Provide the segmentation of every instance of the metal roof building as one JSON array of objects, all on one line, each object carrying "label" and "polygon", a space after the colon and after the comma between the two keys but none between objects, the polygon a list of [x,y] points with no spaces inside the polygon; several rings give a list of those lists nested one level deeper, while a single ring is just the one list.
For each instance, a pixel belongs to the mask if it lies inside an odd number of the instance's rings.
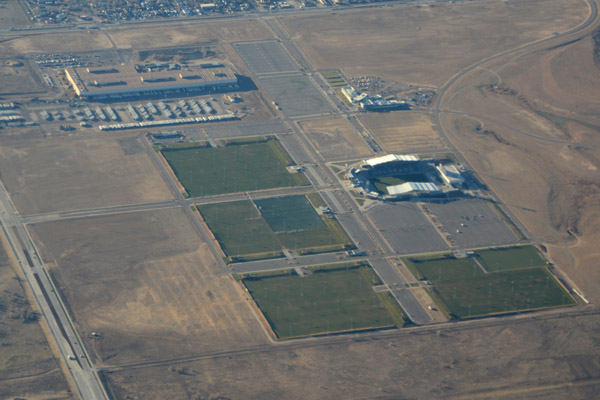
[{"label": "metal roof building", "polygon": [[400,162],[404,161],[411,162],[420,160],[419,158],[413,155],[400,155],[390,154],[388,155],[369,159],[362,161],[371,167],[373,167],[393,162]]},{"label": "metal roof building", "polygon": [[439,191],[436,185],[430,182],[406,182],[400,185],[388,186],[387,188],[388,194],[393,196],[396,195],[407,194],[415,192],[435,192]]},{"label": "metal roof building", "polygon": [[89,98],[101,98],[144,95],[164,91],[197,90],[207,89],[228,88],[236,89],[238,85],[238,79],[232,68],[218,63],[218,67],[203,68],[203,66],[188,66],[184,67],[172,63],[152,68],[141,68],[132,64],[109,66],[101,69],[87,68],[74,68],[70,67],[65,70],[67,78],[78,96]]}]

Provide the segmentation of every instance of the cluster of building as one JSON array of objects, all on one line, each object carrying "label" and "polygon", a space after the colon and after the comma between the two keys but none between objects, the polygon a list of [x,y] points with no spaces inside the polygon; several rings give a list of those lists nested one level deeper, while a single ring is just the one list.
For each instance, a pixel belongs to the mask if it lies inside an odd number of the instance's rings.
[{"label": "cluster of building", "polygon": [[209,13],[230,13],[236,11],[246,11],[252,8],[251,3],[245,0],[218,0],[210,2],[206,2],[195,0],[126,0],[113,0],[114,1],[91,2],[91,6],[97,16],[106,21],[133,20],[139,20],[156,18],[197,16]]},{"label": "cluster of building", "polygon": [[357,92],[352,86],[346,86],[341,89],[342,93],[349,102],[357,105],[364,110],[375,111],[402,110],[410,109],[409,104],[404,101],[395,99],[386,99],[381,96],[371,96],[366,93]]},{"label": "cluster of building", "polygon": [[[465,180],[462,174],[455,165],[447,163],[438,163],[433,159],[421,159],[413,155],[399,155],[391,154],[389,155],[363,160],[359,167],[348,169],[346,176],[359,191],[371,198],[387,200],[397,200],[430,199],[454,197],[461,195]],[[398,178],[399,184],[386,186],[385,193],[375,187],[374,180],[383,177],[393,177]]]},{"label": "cluster of building", "polygon": [[210,92],[217,91],[234,90],[238,88],[238,79],[232,67],[218,63],[203,64],[196,66],[183,66],[173,63],[156,63],[152,64],[135,65],[130,64],[111,66],[105,66],[101,68],[76,68],[70,67],[65,69],[66,76],[77,95],[83,98],[96,100],[116,98],[146,96],[166,93],[203,91]]}]

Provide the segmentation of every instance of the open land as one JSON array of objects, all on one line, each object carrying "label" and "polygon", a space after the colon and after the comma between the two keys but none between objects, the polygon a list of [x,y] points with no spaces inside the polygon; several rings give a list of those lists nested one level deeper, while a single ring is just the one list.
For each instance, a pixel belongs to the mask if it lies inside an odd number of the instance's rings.
[{"label": "open land", "polygon": [[[223,350],[267,342],[267,338],[241,290],[231,277],[222,270],[181,209],[172,208],[150,211],[119,214],[89,218],[79,218],[35,224],[30,227],[35,239],[43,243],[40,252],[72,314],[74,320],[86,343],[94,362],[116,364],[152,359],[159,359],[207,351]],[[89,336],[89,332],[99,332],[103,336],[98,339]]]},{"label": "open land", "polygon": [[253,20],[237,20],[235,21],[207,21],[186,23],[169,26],[150,26],[142,28],[124,28],[111,30],[110,35],[118,48],[131,48],[135,43],[135,48],[155,48],[179,45],[213,42],[228,42],[246,40],[257,40],[272,39],[272,34],[261,21]]},{"label": "open land", "polygon": [[18,66],[12,65],[5,63],[0,63],[0,94],[4,95],[15,94],[22,94],[43,92],[45,88],[38,80],[32,72],[27,60],[19,60],[22,64]]},{"label": "open land", "polygon": [[426,114],[416,112],[405,111],[380,114],[368,114],[358,117],[384,150],[391,153],[409,153],[422,150],[430,151],[434,147],[441,149],[445,147],[439,135],[434,129],[432,122],[431,117]]},{"label": "open land", "polygon": [[0,141],[0,167],[4,184],[12,195],[12,199],[19,211],[24,214],[32,214],[90,208],[139,202],[154,202],[172,199],[172,195],[153,164],[139,138],[129,135],[84,137],[86,136],[49,136],[41,137],[38,133],[25,136],[4,136]]},{"label": "open land", "polygon": [[372,289],[373,283],[379,281],[369,266],[364,265],[346,268],[342,266],[334,269],[314,269],[310,275],[301,277],[284,273],[272,276],[244,278],[242,281],[279,338],[289,338],[301,336],[393,326],[395,321],[382,302],[383,294],[378,294]]},{"label": "open land", "polygon": [[369,156],[371,153],[370,149],[354,130],[350,124],[344,118],[338,117],[318,119],[298,122],[310,139],[319,150],[322,155],[328,160],[343,160],[352,159]]},{"label": "open land", "polygon": [[[449,105],[459,113],[444,116],[442,120],[455,145],[463,151],[468,161],[533,234],[546,244],[552,259],[569,278],[592,299],[600,299],[599,275],[594,260],[598,256],[597,241],[599,237],[597,208],[600,200],[598,196],[600,158],[599,119],[589,109],[597,102],[590,93],[600,89],[600,81],[595,78],[600,68],[595,64],[591,37],[587,36],[582,40],[515,59],[501,59],[488,66],[486,71],[474,72],[468,81],[462,81],[459,86],[460,90],[450,99]],[[578,60],[578,73],[566,78],[569,67],[566,54]],[[576,89],[567,94],[560,85],[568,83],[574,88],[581,88],[581,98]],[[532,64],[539,66],[540,76],[545,83],[533,78]],[[485,89],[486,85],[495,85],[498,89]],[[552,120],[547,116],[557,116]]]},{"label": "open land", "polygon": [[106,49],[112,47],[111,43],[103,33],[98,30],[91,31],[81,31],[66,33],[46,33],[35,35],[31,35],[23,37],[19,37],[0,43],[0,54],[19,54],[35,52],[49,53],[65,51],[64,43],[69,43],[69,47],[68,51],[74,52],[81,51],[89,51],[95,49]]},{"label": "open land", "polygon": [[39,313],[32,309],[25,287],[26,283],[16,274],[3,247],[0,244],[0,347],[0,398],[16,398],[20,397],[37,399],[43,396],[59,399],[67,399],[72,397],[67,391],[68,385],[62,372],[58,361],[54,356],[48,344],[40,327]]},{"label": "open land", "polygon": [[[405,261],[421,279],[426,279],[432,283],[432,292],[437,295],[452,317],[465,318],[505,312],[563,306],[576,304],[574,300],[548,271],[545,266],[530,266],[528,259],[515,264],[504,264],[500,271],[490,271],[475,257],[460,258],[438,257],[432,258],[410,258]],[[505,249],[509,253],[512,249]]]},{"label": "open land", "polygon": [[30,21],[20,4],[19,0],[5,0],[0,3],[0,8],[2,11],[0,14],[0,26],[17,26],[28,25]]},{"label": "open land", "polygon": [[[541,2],[461,3],[431,7],[408,7],[374,10],[366,13],[361,10],[318,16],[284,17],[279,20],[312,61],[315,68],[322,69],[342,68],[347,76],[377,75],[384,78],[417,85],[440,86],[458,70],[486,57],[534,40],[567,30],[583,21],[587,13],[586,2],[578,0],[563,1],[554,0]],[[352,51],[348,50],[347,43],[352,43]],[[369,29],[357,29],[357,27],[369,27]],[[468,14],[468,23],[464,22]]]},{"label": "open land", "polygon": [[597,359],[600,355],[598,346],[600,318],[597,314],[545,320],[524,319],[467,328],[429,330],[425,332],[411,332],[387,338],[377,337],[371,339],[354,337],[301,346],[280,346],[263,350],[203,358],[198,360],[111,372],[107,377],[118,398],[136,397],[143,393],[147,399],[159,399],[170,396],[174,397],[235,398],[242,392],[247,399],[306,399],[341,398],[354,399],[377,398],[492,399],[555,399],[568,398],[584,400],[595,396],[600,375]]},{"label": "open land", "polygon": [[271,138],[252,138],[230,142],[221,147],[211,148],[202,143],[162,148],[161,152],[191,197],[265,189],[269,188],[308,185],[308,181],[302,172],[289,172],[286,168],[294,164],[292,160],[278,140]]}]

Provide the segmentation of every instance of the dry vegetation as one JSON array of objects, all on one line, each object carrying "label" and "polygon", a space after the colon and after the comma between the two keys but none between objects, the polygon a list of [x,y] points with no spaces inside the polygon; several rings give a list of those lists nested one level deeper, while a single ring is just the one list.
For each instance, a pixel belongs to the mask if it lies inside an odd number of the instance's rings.
[{"label": "dry vegetation", "polygon": [[[472,74],[469,81],[456,88],[448,104],[450,109],[466,112],[464,116],[444,116],[444,124],[457,146],[483,178],[523,222],[536,238],[547,244],[550,254],[562,272],[566,273],[591,300],[600,301],[600,273],[597,267],[600,214],[600,134],[600,117],[591,110],[598,110],[600,86],[600,70],[594,62],[590,37],[583,40],[518,58],[500,61]],[[541,113],[552,114],[553,120],[546,118]]]},{"label": "dry vegetation", "polygon": [[67,391],[68,386],[60,368],[58,360],[54,356],[51,351],[38,322],[39,314],[31,307],[24,287],[25,283],[16,274],[1,244],[0,245],[0,398],[6,399],[20,397],[33,398],[50,397],[58,399],[72,398]]},{"label": "dry vegetation", "polygon": [[343,117],[335,117],[299,122],[302,128],[322,155],[328,160],[342,160],[362,157],[370,155],[371,151],[362,138],[358,135],[350,124]]},{"label": "dry vegetation", "polygon": [[[70,52],[83,51],[88,51],[96,49],[102,49],[113,47],[107,37],[99,30],[91,31],[74,31],[67,33],[48,33],[29,35],[5,41],[0,44],[0,53],[9,52],[15,54],[19,54],[33,52],[41,52],[46,53],[72,51]],[[68,42],[68,49],[64,46]]]},{"label": "dry vegetation", "polygon": [[168,358],[206,352],[237,348],[267,342],[267,337],[250,306],[250,302],[230,276],[222,270],[181,209],[166,209],[51,222],[32,225],[31,230],[39,241],[42,255],[66,302],[81,334],[85,336],[92,332],[101,332],[102,339],[88,337],[86,345],[99,365],[115,365],[137,361]]},{"label": "dry vegetation", "polygon": [[31,23],[20,4],[19,0],[2,0],[0,3],[0,26],[4,27],[13,26],[27,25]]},{"label": "dry vegetation", "polygon": [[26,60],[21,66],[14,66],[7,64],[4,61],[0,61],[0,94],[4,95],[30,93],[42,92],[45,88],[38,80],[28,64]]},{"label": "dry vegetation", "polygon": [[319,69],[340,68],[349,76],[375,75],[388,79],[420,85],[440,86],[458,70],[483,58],[534,40],[567,30],[583,21],[587,13],[587,4],[581,0],[548,0],[526,1],[519,0],[507,2],[489,2],[441,4],[429,7],[411,7],[387,8],[367,12],[361,11],[338,12],[334,15],[316,15],[280,18],[282,23]]},{"label": "dry vegetation", "polygon": [[377,114],[373,113],[360,116],[360,120],[386,152],[393,153],[408,153],[418,151],[430,151],[435,147],[440,150],[445,147],[438,134],[433,127],[431,117],[426,114],[418,112],[402,111],[382,114]]},{"label": "dry vegetation", "polygon": [[0,167],[3,181],[12,196],[13,202],[22,214],[31,214],[78,209],[86,209],[103,206],[169,200],[172,195],[144,148],[140,140],[130,136],[96,136],[92,137],[72,136],[49,136],[42,138],[32,136],[28,138],[21,136],[7,136],[0,140]]},{"label": "dry vegetation", "polygon": [[207,42],[225,42],[268,39],[274,37],[262,22],[254,20],[237,20],[235,21],[195,22],[175,25],[127,28],[111,30],[110,34],[118,48],[154,48],[192,44]]},{"label": "dry vegetation", "polygon": [[543,321],[528,320],[496,326],[455,330],[443,330],[371,340],[354,340],[296,348],[284,346],[267,350],[242,353],[146,368],[130,369],[108,374],[108,378],[118,398],[160,399],[164,398],[245,399],[440,399],[590,399],[597,394],[600,375],[598,333],[600,318],[596,315]]}]

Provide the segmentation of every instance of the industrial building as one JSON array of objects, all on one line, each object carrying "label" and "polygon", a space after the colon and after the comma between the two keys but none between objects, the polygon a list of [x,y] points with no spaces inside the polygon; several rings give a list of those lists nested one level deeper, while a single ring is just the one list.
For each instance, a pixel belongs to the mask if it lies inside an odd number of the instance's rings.
[{"label": "industrial building", "polygon": [[81,68],[69,67],[65,69],[66,77],[78,96],[89,99],[101,99],[145,96],[168,92],[199,91],[234,90],[238,89],[238,79],[233,69],[227,65],[216,63],[204,64],[197,66],[183,66],[173,63],[153,63],[140,65],[128,64],[112,66],[106,66],[102,68]]},{"label": "industrial building", "polygon": [[400,110],[398,109],[406,110],[410,109],[409,104],[403,101],[394,99],[386,99],[380,96],[370,96],[365,93],[360,93],[350,86],[346,86],[341,89],[342,93],[350,103],[357,105],[364,110],[377,111]]}]

